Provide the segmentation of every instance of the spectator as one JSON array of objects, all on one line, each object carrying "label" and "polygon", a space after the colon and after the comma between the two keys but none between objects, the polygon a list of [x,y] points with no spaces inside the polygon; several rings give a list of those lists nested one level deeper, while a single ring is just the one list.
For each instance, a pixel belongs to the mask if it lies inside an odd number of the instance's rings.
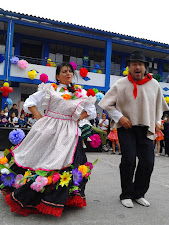
[{"label": "spectator", "polygon": [[9,126],[12,127],[16,127],[18,124],[18,119],[15,114],[15,112],[13,112],[9,118],[8,122],[9,120]]},{"label": "spectator", "polygon": [[32,127],[35,123],[37,121],[33,114],[32,114],[31,118],[29,118],[27,123],[28,127]]},{"label": "spectator", "polygon": [[9,119],[9,115],[10,115],[8,107],[6,106],[4,109],[4,115],[6,116],[7,120]]},{"label": "spectator", "polygon": [[115,154],[116,150],[115,152],[116,143],[117,144],[119,151],[119,156],[121,154],[120,150],[120,146],[118,138],[117,129],[118,128],[112,128],[108,136],[109,140],[112,142],[112,146],[111,150],[113,150],[111,154]]},{"label": "spectator", "polygon": [[95,119],[95,126],[98,127],[99,123],[100,115],[101,114],[97,113],[97,117]]},{"label": "spectator", "polygon": [[20,116],[19,120],[18,118],[18,123],[20,128],[25,128],[26,127],[25,118],[25,114],[23,112]]},{"label": "spectator", "polygon": [[[110,120],[106,119],[106,115],[104,112],[102,115],[102,119],[99,120],[99,128],[106,133],[106,135],[102,136],[106,139],[107,137],[107,131],[109,126],[109,121]],[[104,151],[108,151],[109,150],[106,144],[106,140],[104,142],[105,143],[102,148],[103,148]],[[101,143],[103,144],[103,142]]]},{"label": "spectator", "polygon": [[0,115],[0,127],[5,127],[6,126],[8,122],[6,116],[4,114],[4,110],[1,110]]},{"label": "spectator", "polygon": [[18,113],[17,104],[13,104],[13,107],[9,110],[10,116],[11,116],[14,111],[16,117],[18,117]]}]

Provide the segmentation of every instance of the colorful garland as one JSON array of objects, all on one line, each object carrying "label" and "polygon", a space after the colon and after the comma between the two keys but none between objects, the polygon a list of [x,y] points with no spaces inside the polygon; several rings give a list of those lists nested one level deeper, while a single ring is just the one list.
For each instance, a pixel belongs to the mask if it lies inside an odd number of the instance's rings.
[{"label": "colorful garland", "polygon": [[27,170],[24,175],[14,173],[10,168],[12,164],[13,166],[14,161],[13,158],[9,162],[6,156],[0,158],[0,178],[2,182],[0,186],[1,190],[2,189],[6,187],[13,187],[17,189],[31,180],[34,182],[30,185],[30,188],[36,191],[41,193],[46,192],[54,188],[57,190],[59,186],[63,187],[66,186],[67,188],[70,183],[71,185],[71,189],[70,187],[69,193],[77,193],[79,190],[79,186],[83,179],[90,179],[90,175],[93,168],[93,166],[98,160],[98,159],[93,163],[87,162],[83,165],[79,165],[79,167],[75,168],[71,165],[70,164],[71,171],[65,171],[61,170],[55,171],[49,171],[49,172],[41,170],[34,170],[36,171]]}]

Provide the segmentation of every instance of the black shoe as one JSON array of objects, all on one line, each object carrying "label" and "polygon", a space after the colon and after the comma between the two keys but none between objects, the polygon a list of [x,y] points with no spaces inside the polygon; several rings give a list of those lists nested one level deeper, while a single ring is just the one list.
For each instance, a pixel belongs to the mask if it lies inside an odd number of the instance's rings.
[{"label": "black shoe", "polygon": [[121,153],[118,153],[118,155],[121,155]]},{"label": "black shoe", "polygon": [[111,154],[115,154],[115,152],[111,152]]}]

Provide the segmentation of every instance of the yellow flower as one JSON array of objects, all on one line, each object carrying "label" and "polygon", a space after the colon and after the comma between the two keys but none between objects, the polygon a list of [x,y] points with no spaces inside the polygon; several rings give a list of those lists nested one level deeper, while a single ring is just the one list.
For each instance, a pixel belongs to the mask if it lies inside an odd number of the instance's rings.
[{"label": "yellow flower", "polygon": [[82,88],[82,86],[80,85],[74,85],[75,88]]},{"label": "yellow flower", "polygon": [[68,186],[69,183],[71,179],[72,174],[71,174],[68,172],[63,172],[62,176],[61,174],[60,177],[61,178],[60,181],[59,186],[60,184],[63,188],[64,184],[66,186]]},{"label": "yellow flower", "polygon": [[82,177],[86,177],[85,176],[87,173],[87,166],[83,165],[80,165],[78,168],[78,170],[82,172]]},{"label": "yellow flower", "polygon": [[67,100],[71,99],[71,95],[67,94],[65,94],[61,96],[66,100]]},{"label": "yellow flower", "polygon": [[3,157],[1,157],[0,160],[0,164],[6,164],[8,161],[9,160],[5,157],[7,156]]},{"label": "yellow flower", "polygon": [[[30,175],[32,173],[30,171],[26,171],[24,175],[24,177],[26,177]],[[27,179],[24,179],[23,183],[24,185],[27,181]]]},{"label": "yellow flower", "polygon": [[57,89],[57,84],[55,83],[50,84],[52,85],[55,90]]}]

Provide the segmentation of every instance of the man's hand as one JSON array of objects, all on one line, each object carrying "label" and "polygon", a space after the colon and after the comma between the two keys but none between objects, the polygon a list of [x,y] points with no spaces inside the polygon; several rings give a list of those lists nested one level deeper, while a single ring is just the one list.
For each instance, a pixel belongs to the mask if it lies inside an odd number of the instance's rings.
[{"label": "man's hand", "polygon": [[122,116],[119,121],[122,126],[126,129],[132,128],[132,125],[130,121],[127,117],[123,116]]},{"label": "man's hand", "polygon": [[161,127],[161,125],[160,124],[156,122],[155,125],[155,131],[158,132],[160,131]]}]

